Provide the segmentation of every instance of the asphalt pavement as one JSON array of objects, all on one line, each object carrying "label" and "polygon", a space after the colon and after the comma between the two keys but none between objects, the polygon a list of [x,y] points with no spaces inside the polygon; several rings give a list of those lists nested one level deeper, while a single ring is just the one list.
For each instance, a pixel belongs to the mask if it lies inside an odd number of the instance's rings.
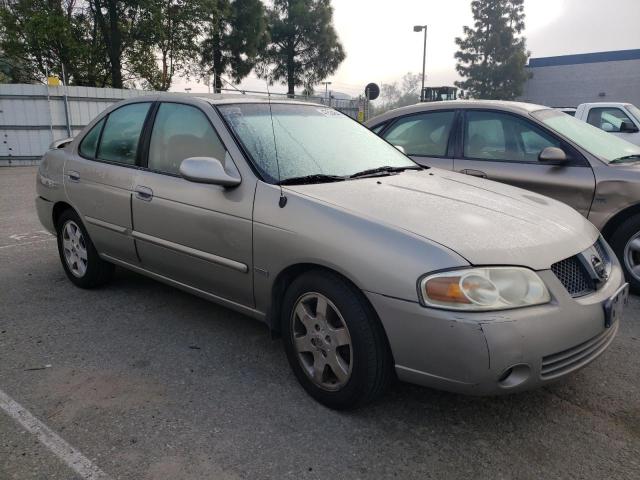
[{"label": "asphalt pavement", "polygon": [[[133,479],[441,479],[640,479],[640,298],[632,296],[616,339],[603,357],[564,381],[537,391],[494,398],[467,397],[399,383],[378,403],[349,413],[334,412],[314,402],[297,383],[288,366],[280,340],[272,340],[267,328],[257,321],[136,274],[118,268],[114,282],[102,289],[89,291],[76,288],[66,279],[57,254],[55,240],[42,231],[34,209],[35,167],[0,167],[0,391],[31,414],[32,420],[0,409],[0,479],[66,480],[88,478]],[[63,459],[72,450],[101,472],[92,477],[70,469]],[[69,445],[56,453],[52,435]]]}]

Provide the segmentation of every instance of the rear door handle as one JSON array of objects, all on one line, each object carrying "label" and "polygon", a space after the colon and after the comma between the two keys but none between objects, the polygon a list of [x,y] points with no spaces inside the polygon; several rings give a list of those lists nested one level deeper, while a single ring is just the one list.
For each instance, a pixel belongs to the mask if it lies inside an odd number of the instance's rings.
[{"label": "rear door handle", "polygon": [[471,169],[464,169],[460,172],[469,175],[483,178],[487,178],[487,174],[485,172],[477,170]]},{"label": "rear door handle", "polygon": [[70,181],[77,182],[81,181],[80,180],[80,175],[78,172],[74,171],[69,171],[68,170],[67,175]]},{"label": "rear door handle", "polygon": [[135,188],[136,198],[137,198],[144,201],[151,201],[153,197],[153,193],[152,189],[149,188],[144,186],[138,186]]}]

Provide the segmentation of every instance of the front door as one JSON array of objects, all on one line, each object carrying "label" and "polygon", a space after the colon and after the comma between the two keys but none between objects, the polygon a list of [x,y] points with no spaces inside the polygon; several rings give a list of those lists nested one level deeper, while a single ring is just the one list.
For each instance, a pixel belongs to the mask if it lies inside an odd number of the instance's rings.
[{"label": "front door", "polygon": [[[462,143],[458,145],[458,150],[454,163],[455,171],[508,184],[545,195],[570,205],[586,217],[589,212],[595,188],[595,178],[591,167],[573,148],[547,131],[519,115],[496,111],[466,110],[462,124]],[[563,149],[569,158],[566,162],[551,163],[538,161],[539,154],[545,147],[555,147]]]},{"label": "front door", "polygon": [[[628,112],[621,108],[617,107],[593,107],[589,110],[587,122],[618,137],[640,146],[640,121]],[[635,131],[623,131],[622,127],[624,122]]]},{"label": "front door", "polygon": [[98,122],[82,139],[77,150],[65,163],[64,172],[65,189],[73,207],[78,211],[98,251],[130,263],[137,263],[137,259],[134,242],[130,235],[132,227],[131,216],[131,195],[134,181],[137,171],[137,161],[140,150],[139,145],[144,123],[151,106],[150,101],[125,105],[113,111],[106,117]]},{"label": "front door", "polygon": [[147,168],[140,170],[136,179],[132,204],[134,232],[140,258],[144,268],[176,281],[246,306],[253,306],[252,271],[252,213],[255,184],[245,181],[233,188],[189,182],[179,175],[180,162],[189,157],[214,157],[223,162],[227,170],[239,175],[232,159],[213,126],[208,115],[196,105],[166,102],[160,104],[154,120],[149,142]]}]

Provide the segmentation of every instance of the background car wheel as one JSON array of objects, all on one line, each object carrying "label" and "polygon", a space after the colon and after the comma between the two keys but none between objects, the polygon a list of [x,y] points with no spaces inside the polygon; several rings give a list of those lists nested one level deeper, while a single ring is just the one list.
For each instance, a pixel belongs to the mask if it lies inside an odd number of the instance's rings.
[{"label": "background car wheel", "polygon": [[60,216],[57,223],[57,232],[58,250],[63,267],[69,279],[77,286],[83,288],[95,288],[108,282],[113,276],[114,266],[100,258],[84,226],[76,212],[72,210],[66,210]]},{"label": "background car wheel", "polygon": [[626,279],[634,293],[640,293],[640,216],[634,216],[623,222],[613,234],[610,238],[610,244],[619,259],[624,271]]},{"label": "background car wheel", "polygon": [[283,305],[282,326],[285,350],[290,364],[298,380],[309,394],[321,403],[333,409],[347,409],[373,401],[383,393],[393,377],[393,361],[384,331],[376,315],[360,291],[337,275],[322,271],[307,272],[295,280],[286,291]]}]

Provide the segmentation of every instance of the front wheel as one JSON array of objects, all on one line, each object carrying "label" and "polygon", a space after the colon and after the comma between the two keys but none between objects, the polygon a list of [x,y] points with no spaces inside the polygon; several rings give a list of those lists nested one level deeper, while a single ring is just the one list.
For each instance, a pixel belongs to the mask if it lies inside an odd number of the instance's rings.
[{"label": "front wheel", "polygon": [[636,293],[640,293],[640,215],[625,220],[614,232],[610,238],[610,245],[619,259],[625,274],[626,279],[629,283],[632,290]]},{"label": "front wheel", "polygon": [[290,364],[298,380],[308,393],[322,404],[334,409],[348,409],[374,400],[382,394],[392,379],[393,363],[385,334],[374,312],[360,292],[339,276],[323,271],[307,272],[293,281],[286,293],[283,306],[282,327],[285,349]]},{"label": "front wheel", "polygon": [[57,237],[59,254],[64,270],[68,277],[76,286],[89,289],[103,285],[111,279],[114,269],[113,265],[101,259],[77,213],[70,209],[63,212],[57,222]]}]

